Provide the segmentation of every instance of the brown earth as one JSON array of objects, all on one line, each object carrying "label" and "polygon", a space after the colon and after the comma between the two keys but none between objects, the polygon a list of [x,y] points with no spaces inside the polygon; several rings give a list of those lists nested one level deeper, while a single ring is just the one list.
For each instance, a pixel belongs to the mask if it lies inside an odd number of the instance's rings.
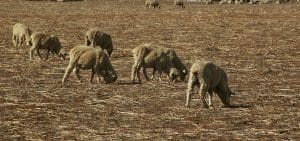
[{"label": "brown earth", "polygon": [[[163,2],[161,9],[144,9],[142,0],[123,0],[71,2],[62,3],[56,2],[27,2],[17,1],[0,1],[0,18],[0,140],[300,140],[300,82],[299,78],[300,62],[300,3],[257,5],[220,5],[188,4],[185,9],[174,8],[171,1]],[[153,81],[136,84],[130,84],[130,73],[133,62],[131,51],[135,46],[149,42],[174,48],[189,68],[194,59],[209,59],[214,61],[228,72],[229,84],[236,94],[231,99],[236,108],[221,108],[222,104],[216,95],[213,101],[214,109],[204,109],[197,93],[193,95],[190,108],[185,108],[185,98],[186,82],[169,83],[164,74],[164,82]],[[18,22],[23,23],[30,26],[34,31],[44,31],[58,36],[66,50],[70,50],[73,46],[84,42],[84,33],[88,28],[97,27],[112,35],[115,49],[111,59],[119,75],[117,82],[110,84],[88,84],[90,71],[81,71],[85,82],[79,83],[72,74],[64,86],[60,84],[67,62],[55,57],[47,61],[40,61],[36,54],[33,61],[29,61],[29,48],[25,46],[19,50],[13,47],[11,39],[12,33],[12,25]]]}]

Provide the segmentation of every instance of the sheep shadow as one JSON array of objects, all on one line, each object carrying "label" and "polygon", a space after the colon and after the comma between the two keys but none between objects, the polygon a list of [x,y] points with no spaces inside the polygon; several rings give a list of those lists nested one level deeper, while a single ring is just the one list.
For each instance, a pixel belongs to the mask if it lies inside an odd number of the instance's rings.
[{"label": "sheep shadow", "polygon": [[127,80],[129,81],[118,81],[118,83],[116,84],[121,85],[132,85],[141,84],[141,82],[133,82],[130,80],[131,81]]},{"label": "sheep shadow", "polygon": [[224,108],[229,108],[233,109],[242,108],[250,108],[254,107],[254,105],[248,104],[232,104],[232,105],[225,107],[221,107]]}]

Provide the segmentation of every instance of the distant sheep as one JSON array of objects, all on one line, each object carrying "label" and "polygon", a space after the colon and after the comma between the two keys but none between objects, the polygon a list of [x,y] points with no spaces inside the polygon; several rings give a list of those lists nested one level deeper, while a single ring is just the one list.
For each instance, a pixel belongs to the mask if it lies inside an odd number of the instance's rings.
[{"label": "distant sheep", "polygon": [[109,53],[110,58],[113,51],[113,45],[111,37],[109,34],[103,32],[96,28],[92,28],[87,31],[85,37],[85,45],[94,47],[99,46],[104,50],[105,50]]},{"label": "distant sheep", "polygon": [[38,32],[34,32],[31,36],[30,41],[28,41],[28,44],[31,46],[30,51],[30,60],[32,60],[32,55],[34,52],[36,50],[39,57],[42,61],[42,58],[40,54],[40,49],[45,50],[47,50],[46,60],[47,60],[50,52],[51,52],[53,57],[55,54],[62,58],[61,59],[65,60],[65,56],[68,55],[62,47],[60,42],[58,38],[54,35],[50,35],[43,33]]},{"label": "distant sheep", "polygon": [[[133,52],[134,60],[134,64],[132,68],[132,81],[135,82],[137,76],[137,78],[140,83],[140,79],[139,72],[142,67],[143,69],[143,73],[145,77],[146,80],[149,80],[149,76],[148,78],[146,71],[146,68],[153,68],[153,73],[151,78],[153,79],[156,71],[160,72],[159,73],[159,80],[161,80],[161,74],[162,72],[166,73],[171,80],[175,80],[179,75],[181,79],[185,77],[182,76],[181,70],[178,70],[173,62],[174,60],[178,61],[179,60],[176,55],[175,53],[175,56],[173,50],[159,46],[150,44],[145,44],[138,46],[131,52]],[[177,65],[181,63],[181,61],[177,64]],[[183,71],[186,72],[186,70]]]},{"label": "distant sheep", "polygon": [[24,42],[28,42],[30,39],[30,35],[31,37],[32,32],[29,28],[29,27],[25,25],[20,23],[16,23],[13,27],[13,31],[12,40],[14,46],[18,48],[22,46]]},{"label": "distant sheep", "polygon": [[180,7],[185,8],[184,1],[185,0],[174,0],[174,5]]},{"label": "distant sheep", "polygon": [[145,7],[148,8],[152,8],[150,7],[157,8],[155,7],[160,8],[160,1],[158,0],[145,0]]},{"label": "distant sheep", "polygon": [[[210,108],[212,105],[212,100],[213,92],[217,93],[218,96],[226,107],[230,107],[230,99],[232,92],[228,86],[228,83],[227,76],[224,70],[213,63],[208,61],[197,60],[192,66],[190,70],[190,74],[188,84],[186,100],[186,106],[188,107],[189,105],[191,96],[190,95],[192,91],[195,86],[199,87],[199,93],[202,99],[205,108]],[[206,100],[207,91],[209,93],[208,98],[208,103]]]},{"label": "distant sheep", "polygon": [[67,68],[62,80],[63,85],[74,68],[75,68],[74,72],[78,80],[82,81],[79,72],[80,69],[87,70],[91,69],[92,70],[90,82],[91,84],[92,82],[95,74],[99,75],[97,81],[99,84],[101,75],[106,83],[111,83],[117,80],[117,75],[112,65],[111,65],[109,57],[106,52],[105,52],[100,48],[93,48],[88,46],[82,45],[75,47],[71,49],[69,53],[70,57],[70,60]]}]

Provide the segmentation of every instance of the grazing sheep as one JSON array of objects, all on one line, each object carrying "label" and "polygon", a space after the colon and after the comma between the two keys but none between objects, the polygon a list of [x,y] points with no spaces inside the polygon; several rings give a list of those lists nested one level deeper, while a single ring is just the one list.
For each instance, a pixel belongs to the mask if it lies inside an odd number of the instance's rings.
[{"label": "grazing sheep", "polygon": [[185,8],[184,1],[185,0],[174,0],[174,5],[180,7]]},{"label": "grazing sheep", "polygon": [[160,8],[160,1],[158,0],[145,0],[145,7],[148,8],[152,8],[150,7],[157,8],[155,7]]},{"label": "grazing sheep", "polygon": [[25,24],[17,23],[13,26],[13,30],[12,41],[14,46],[18,48],[22,46],[24,42],[26,42],[30,40],[30,35],[31,37],[32,31],[28,28],[30,27],[23,25]]},{"label": "grazing sheep", "polygon": [[187,69],[186,67],[179,58],[176,53],[174,49],[165,48],[164,51],[170,59],[172,62],[172,63],[177,70],[178,70],[179,74],[180,81],[181,80],[183,81],[185,78],[188,72],[187,73]]},{"label": "grazing sheep", "polygon": [[[190,74],[189,78],[188,85],[186,100],[186,106],[188,107],[189,105],[191,96],[190,95],[192,91],[195,86],[199,87],[199,93],[202,99],[205,108],[210,108],[212,105],[212,96],[213,92],[217,93],[218,96],[221,100],[225,107],[230,107],[230,99],[232,92],[228,86],[227,80],[227,76],[224,70],[213,63],[208,61],[198,60],[192,66],[190,70]],[[209,93],[208,96],[208,103],[206,100],[207,91]]]},{"label": "grazing sheep", "polygon": [[35,32],[31,35],[31,38],[28,42],[29,45],[31,46],[30,51],[30,60],[32,60],[32,55],[35,50],[36,50],[39,57],[42,61],[42,58],[40,54],[40,49],[47,50],[46,60],[48,59],[49,53],[50,52],[51,52],[53,57],[54,55],[54,53],[60,57],[61,57],[61,59],[65,60],[65,56],[68,55],[62,47],[58,38],[54,35],[48,35],[44,33],[36,32]]},{"label": "grazing sheep", "polygon": [[[144,44],[139,46],[138,46],[131,52],[133,52],[134,60],[134,64],[132,68],[132,81],[135,82],[136,76],[138,80],[140,83],[140,79],[139,72],[142,67],[143,69],[143,73],[145,77],[146,80],[149,80],[149,76],[148,78],[146,71],[146,68],[153,68],[153,74],[151,78],[152,79],[153,79],[156,71],[160,72],[159,73],[159,80],[161,80],[161,74],[162,72],[166,73],[171,80],[175,80],[179,75],[181,79],[184,79],[186,72],[186,70],[179,70],[186,67],[184,66],[176,55],[176,54],[173,50],[159,46],[150,44]],[[181,69],[176,68],[176,65],[183,65],[179,68]],[[174,61],[178,61],[179,60],[180,62],[177,63],[173,63]],[[185,72],[184,76],[180,76],[184,74]],[[182,73],[180,72],[183,71]]]},{"label": "grazing sheep", "polygon": [[99,46],[104,50],[106,50],[108,53],[110,57],[113,51],[113,45],[111,37],[109,34],[103,32],[96,28],[92,28],[87,31],[85,37],[85,45],[94,47]]},{"label": "grazing sheep", "polygon": [[68,66],[62,80],[62,84],[65,84],[64,83],[73,69],[75,68],[74,72],[78,80],[82,81],[79,72],[80,69],[87,70],[91,69],[92,71],[91,76],[90,83],[92,83],[94,76],[95,72],[98,76],[97,82],[100,83],[100,77],[102,76],[105,82],[107,83],[111,83],[117,80],[117,75],[113,67],[110,62],[109,57],[105,51],[104,51],[100,48],[93,48],[88,46],[82,45],[81,45],[75,47],[71,49],[69,53],[70,57],[69,65]]}]

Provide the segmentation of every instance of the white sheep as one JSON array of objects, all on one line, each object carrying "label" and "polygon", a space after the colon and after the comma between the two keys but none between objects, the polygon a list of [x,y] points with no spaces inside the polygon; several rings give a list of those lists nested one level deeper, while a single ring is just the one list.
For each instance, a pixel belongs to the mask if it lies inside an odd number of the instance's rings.
[{"label": "white sheep", "polygon": [[[149,44],[145,44],[138,46],[132,50],[134,58],[134,64],[132,68],[132,73],[131,78],[134,83],[136,79],[136,77],[140,83],[140,79],[139,72],[142,67],[143,69],[143,73],[145,77],[146,80],[149,80],[149,76],[148,78],[146,71],[146,68],[153,68],[153,74],[151,78],[153,79],[156,71],[160,72],[159,73],[159,80],[161,80],[161,76],[162,72],[166,73],[171,80],[172,80],[176,79],[179,75],[182,79],[182,73],[178,70],[173,62],[173,60],[174,60],[178,59],[176,55],[175,57],[174,54],[169,52],[174,52],[170,49],[166,48],[156,45]],[[182,71],[186,73],[186,70]]]},{"label": "white sheep", "polygon": [[155,7],[160,8],[160,0],[145,0],[145,7],[148,8],[152,8],[150,7],[157,8]]},{"label": "white sheep", "polygon": [[62,47],[60,42],[58,38],[54,35],[50,35],[43,33],[37,32],[33,32],[35,33],[32,33],[30,40],[29,39],[28,44],[31,46],[30,51],[30,60],[32,60],[32,55],[36,49],[36,51],[40,59],[42,60],[42,58],[40,54],[40,49],[45,50],[47,50],[46,59],[47,61],[50,52],[51,52],[53,57],[55,53],[57,55],[62,58],[61,59],[65,60],[65,56],[68,55]]},{"label": "white sheep", "polygon": [[92,28],[87,31],[85,35],[85,45],[94,47],[99,46],[104,50],[106,50],[108,53],[110,57],[113,51],[113,45],[111,37],[109,34],[103,32],[96,28]]},{"label": "white sheep", "polygon": [[117,74],[114,69],[110,62],[110,60],[108,54],[100,48],[95,48],[88,46],[83,45],[79,45],[71,49],[69,53],[70,58],[68,66],[62,80],[62,85],[66,81],[69,75],[75,67],[74,73],[78,80],[82,81],[80,74],[79,76],[79,71],[80,69],[87,70],[91,69],[92,71],[91,76],[90,83],[92,83],[94,76],[94,74],[97,74],[98,76],[97,82],[100,83],[101,75],[106,83],[111,83],[117,80]]},{"label": "white sheep", "polygon": [[[230,107],[230,99],[232,92],[228,86],[228,83],[227,76],[224,70],[213,63],[208,61],[198,60],[191,66],[190,73],[187,90],[186,99],[186,105],[188,108],[190,101],[191,97],[191,93],[193,89],[195,86],[199,87],[199,93],[202,99],[205,108],[210,108],[212,105],[212,100],[213,92],[217,93],[218,96],[226,107]],[[206,97],[208,91],[208,101],[207,103]]]},{"label": "white sheep", "polygon": [[13,30],[12,41],[14,46],[18,48],[22,46],[24,42],[28,42],[30,39],[30,35],[31,37],[32,32],[29,28],[29,27],[25,25],[20,23],[15,23],[17,24],[13,25]]}]

